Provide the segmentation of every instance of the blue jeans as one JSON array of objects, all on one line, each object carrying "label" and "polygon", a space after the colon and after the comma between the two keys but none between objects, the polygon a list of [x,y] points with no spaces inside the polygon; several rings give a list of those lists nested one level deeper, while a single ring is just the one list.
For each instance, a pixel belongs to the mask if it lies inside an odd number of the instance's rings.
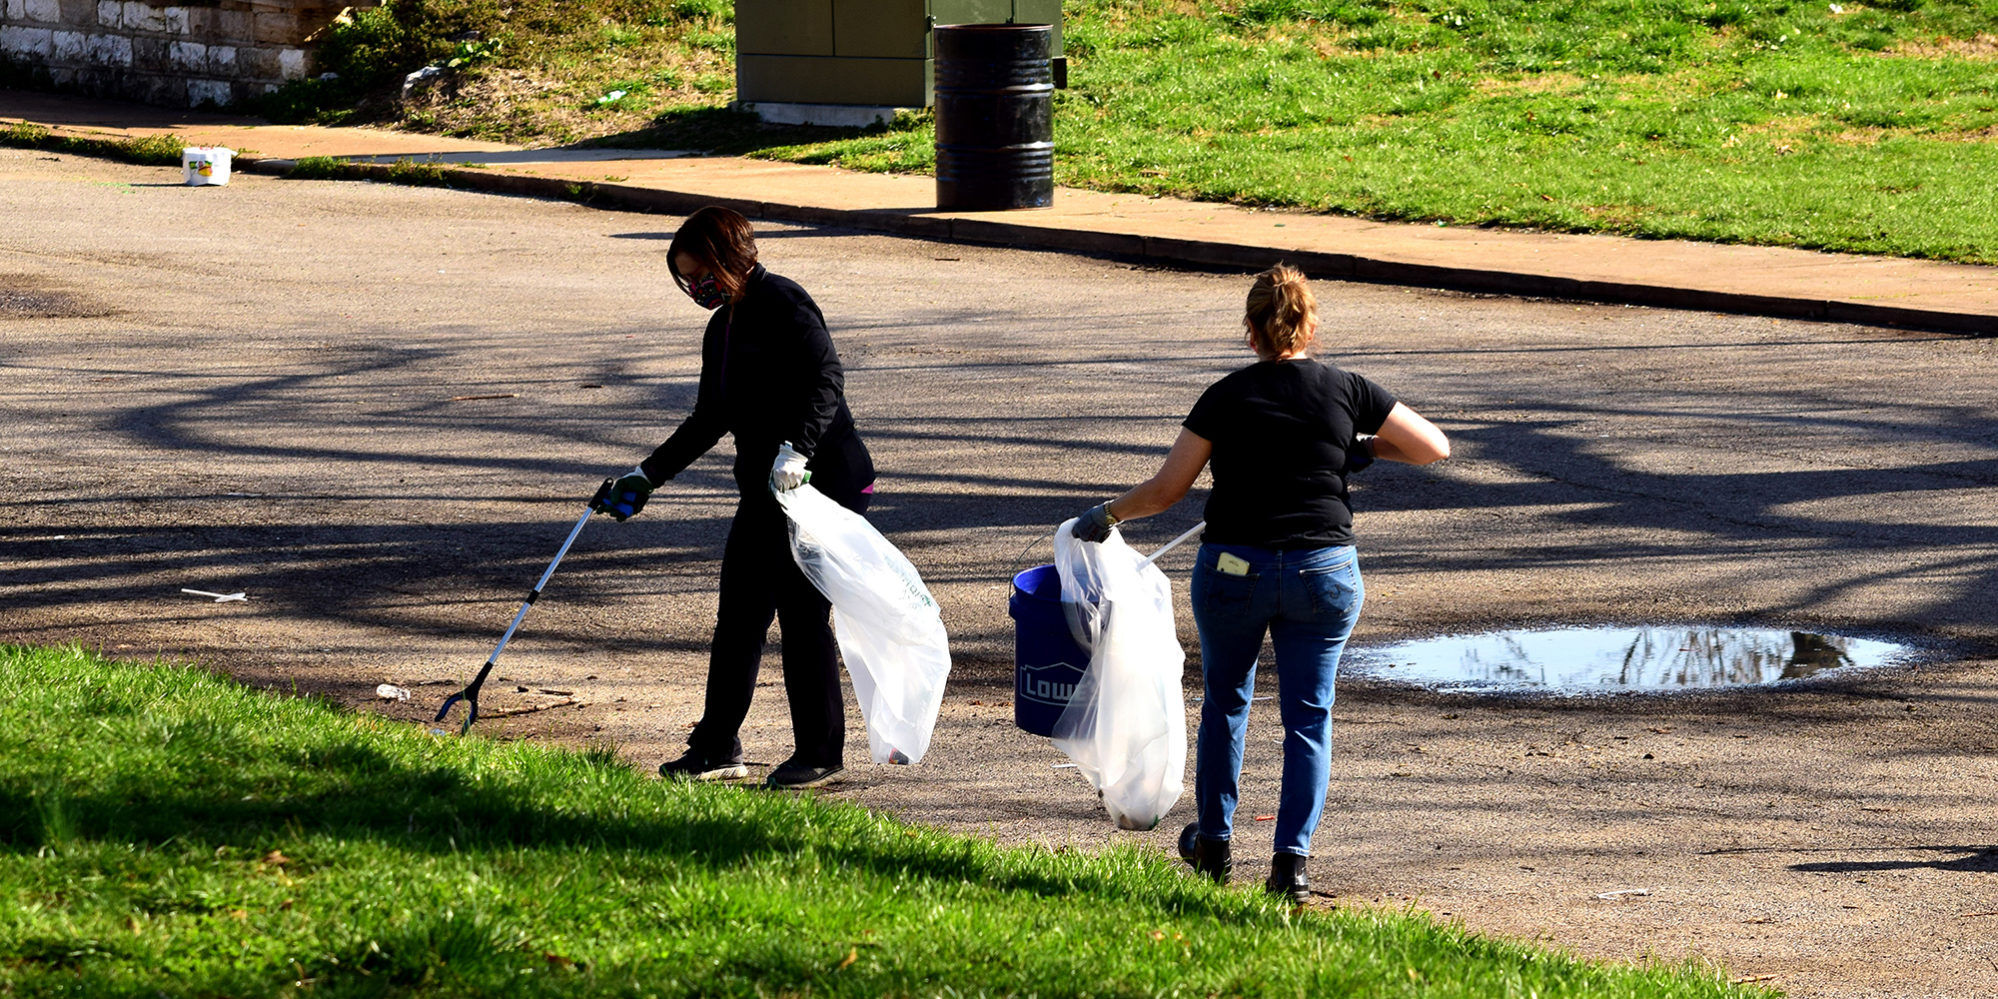
[{"label": "blue jeans", "polygon": [[[1266,632],[1273,639],[1280,711],[1285,731],[1281,788],[1275,828],[1275,852],[1310,856],[1310,841],[1322,814],[1331,767],[1331,713],[1338,662],[1358,617],[1365,594],[1353,546],[1281,551],[1242,546],[1203,544],[1192,578],[1191,603],[1200,638],[1205,696],[1198,725],[1195,790],[1199,834],[1212,839],[1229,840],[1237,804],[1245,734],[1258,659]],[[1245,575],[1226,574],[1216,567],[1223,554],[1233,555],[1249,565]]]}]

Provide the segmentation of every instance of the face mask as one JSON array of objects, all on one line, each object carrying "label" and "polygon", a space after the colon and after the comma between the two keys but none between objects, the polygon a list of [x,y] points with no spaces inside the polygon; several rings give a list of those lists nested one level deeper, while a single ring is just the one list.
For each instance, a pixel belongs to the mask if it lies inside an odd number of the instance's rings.
[{"label": "face mask", "polygon": [[689,281],[687,292],[697,305],[704,309],[712,310],[727,304],[727,296],[712,273],[707,273]]}]

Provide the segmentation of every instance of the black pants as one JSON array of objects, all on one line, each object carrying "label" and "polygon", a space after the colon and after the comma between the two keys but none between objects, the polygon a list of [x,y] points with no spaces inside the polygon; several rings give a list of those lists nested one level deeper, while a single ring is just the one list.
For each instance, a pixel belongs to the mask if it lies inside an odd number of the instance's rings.
[{"label": "black pants", "polygon": [[[711,761],[735,761],[743,759],[739,731],[752,701],[768,629],[774,618],[780,626],[783,673],[794,733],[793,761],[810,766],[843,766],[845,715],[834,633],[830,621],[830,604],[797,567],[789,548],[787,518],[768,494],[744,497],[739,503],[726,543],[720,574],[718,618],[712,643],[703,717],[688,738],[689,747]],[[843,491],[831,498],[858,513],[866,511],[869,495]]]}]

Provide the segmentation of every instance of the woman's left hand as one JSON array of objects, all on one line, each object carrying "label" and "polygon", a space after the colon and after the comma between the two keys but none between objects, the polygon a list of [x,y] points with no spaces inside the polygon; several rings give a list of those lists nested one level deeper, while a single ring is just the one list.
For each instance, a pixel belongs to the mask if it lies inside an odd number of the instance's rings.
[{"label": "woman's left hand", "polygon": [[810,480],[810,474],[807,470],[807,459],[793,448],[789,442],[782,442],[770,474],[770,481],[773,488],[779,491],[790,491]]}]

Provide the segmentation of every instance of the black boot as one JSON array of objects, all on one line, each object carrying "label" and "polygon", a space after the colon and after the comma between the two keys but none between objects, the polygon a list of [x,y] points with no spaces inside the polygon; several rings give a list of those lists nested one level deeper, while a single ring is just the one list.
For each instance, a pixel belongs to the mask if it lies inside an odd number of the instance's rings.
[{"label": "black boot", "polygon": [[1181,832],[1178,843],[1181,859],[1188,863],[1198,872],[1207,876],[1219,884],[1227,884],[1232,868],[1229,841],[1212,839],[1199,834],[1197,823],[1190,823]]},{"label": "black boot", "polygon": [[1273,855],[1271,871],[1265,886],[1270,893],[1295,905],[1307,904],[1311,896],[1306,870],[1307,857],[1292,853],[1277,853]]}]

